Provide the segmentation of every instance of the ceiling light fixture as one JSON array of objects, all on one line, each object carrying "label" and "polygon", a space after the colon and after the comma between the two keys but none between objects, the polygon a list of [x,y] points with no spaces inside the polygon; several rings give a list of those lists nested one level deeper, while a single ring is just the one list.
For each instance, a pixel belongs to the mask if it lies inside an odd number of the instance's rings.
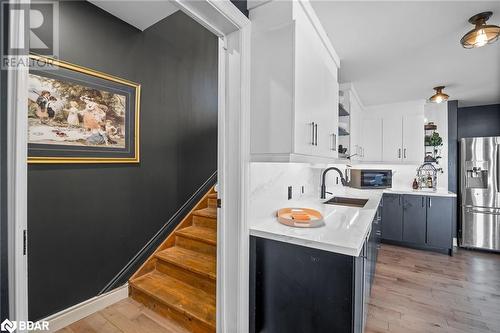
[{"label": "ceiling light fixture", "polygon": [[495,25],[487,25],[486,23],[488,19],[492,16],[492,12],[488,11],[477,14],[473,16],[468,20],[471,24],[475,25],[475,28],[464,35],[460,41],[460,42],[463,47],[468,49],[473,48],[478,48],[495,42],[499,38],[500,32],[500,27]]},{"label": "ceiling light fixture", "polygon": [[429,101],[435,103],[440,103],[448,101],[449,95],[446,94],[441,91],[446,87],[444,86],[439,86],[433,88],[436,92],[434,95],[429,98]]}]

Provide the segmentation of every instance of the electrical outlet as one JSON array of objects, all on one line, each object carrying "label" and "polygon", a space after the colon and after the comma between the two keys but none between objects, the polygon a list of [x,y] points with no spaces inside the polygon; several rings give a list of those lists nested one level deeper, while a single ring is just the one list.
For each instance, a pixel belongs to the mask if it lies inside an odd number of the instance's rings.
[{"label": "electrical outlet", "polygon": [[291,200],[292,198],[292,193],[293,189],[292,186],[288,186],[288,200]]}]

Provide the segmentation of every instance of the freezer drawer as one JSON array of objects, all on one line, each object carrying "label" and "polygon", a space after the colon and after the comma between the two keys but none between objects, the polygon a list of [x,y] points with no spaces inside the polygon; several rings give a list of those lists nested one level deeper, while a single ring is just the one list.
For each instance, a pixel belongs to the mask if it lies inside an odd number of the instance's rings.
[{"label": "freezer drawer", "polygon": [[500,209],[495,209],[475,207],[464,207],[462,209],[461,242],[460,246],[465,247],[485,249],[496,251],[500,251]]}]

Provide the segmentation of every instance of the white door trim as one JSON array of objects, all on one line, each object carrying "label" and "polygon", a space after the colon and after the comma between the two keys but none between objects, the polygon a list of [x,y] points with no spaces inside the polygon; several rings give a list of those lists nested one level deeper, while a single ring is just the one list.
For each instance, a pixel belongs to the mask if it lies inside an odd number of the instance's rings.
[{"label": "white door trim", "polygon": [[[249,175],[249,163],[250,59],[250,21],[228,0],[170,0],[178,5],[180,9],[219,37],[225,47],[224,58],[219,58],[219,142],[218,172],[219,194],[223,204],[219,212],[218,232],[217,332],[248,332],[248,246],[249,238],[246,220],[246,197]],[[27,82],[27,68],[9,73],[8,88],[8,111],[10,116],[8,123],[8,158],[9,258],[9,293],[11,320],[28,320],[27,262],[27,256],[23,254],[23,233],[27,228],[27,116],[26,104],[28,87]],[[18,19],[11,24],[13,35],[18,38],[25,28],[26,23]],[[14,0],[27,4],[30,0]]]},{"label": "white door trim", "polygon": [[217,284],[217,332],[248,332],[249,328],[248,316],[249,312],[248,302],[249,237],[246,219],[246,194],[248,189],[250,150],[250,114],[250,22],[229,0],[207,0],[203,1],[181,0],[171,0],[176,2],[181,10],[219,37],[219,60],[218,155],[218,195],[222,202],[222,206],[218,213]]},{"label": "white door trim", "polygon": [[[20,65],[17,70],[8,70],[7,89],[7,182],[8,240],[8,258],[9,320],[28,320],[27,256],[24,249],[28,245],[23,243],[27,230],[27,110],[26,106],[27,94],[28,70],[27,66]],[[10,17],[10,44],[19,45],[17,41],[25,39],[25,17],[22,11],[16,11]],[[27,55],[16,54],[12,56],[24,57],[24,64],[27,64]],[[15,0],[10,3],[25,3],[28,1]]]}]

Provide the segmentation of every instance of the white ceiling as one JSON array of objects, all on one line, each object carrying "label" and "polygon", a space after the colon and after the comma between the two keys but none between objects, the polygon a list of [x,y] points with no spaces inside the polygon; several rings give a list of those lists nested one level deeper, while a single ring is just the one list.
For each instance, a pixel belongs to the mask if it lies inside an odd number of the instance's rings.
[{"label": "white ceiling", "polygon": [[374,1],[336,1],[312,0],[312,4],[341,59],[340,82],[353,82],[364,105],[372,105],[427,98],[433,94],[432,87],[440,85],[448,86],[444,91],[449,94],[451,99],[458,100],[461,106],[467,106],[500,103],[500,41],[482,48],[469,50],[463,49],[459,42],[460,38],[469,30],[473,28],[467,21],[470,16],[483,11],[493,11],[493,16],[488,23],[500,25],[500,2],[464,1],[392,1],[388,2]]},{"label": "white ceiling", "polygon": [[172,14],[178,10],[178,6],[167,0],[140,1],[124,0],[87,0],[90,2],[113,15],[135,27],[143,31],[158,22]]}]

